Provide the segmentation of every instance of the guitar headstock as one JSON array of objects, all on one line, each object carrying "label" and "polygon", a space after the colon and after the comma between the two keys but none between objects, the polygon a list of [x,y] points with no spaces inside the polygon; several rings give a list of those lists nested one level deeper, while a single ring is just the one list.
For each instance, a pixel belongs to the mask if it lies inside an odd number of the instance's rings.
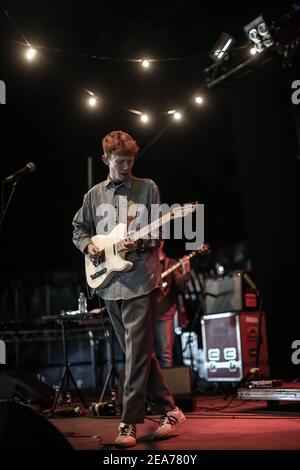
[{"label": "guitar headstock", "polygon": [[209,244],[202,244],[198,250],[197,250],[199,254],[203,254],[211,252],[211,248]]},{"label": "guitar headstock", "polygon": [[189,214],[195,212],[195,211],[197,207],[197,202],[193,203],[192,203],[181,205],[183,206],[173,208],[170,212],[170,216],[172,220],[173,219],[184,217]]}]

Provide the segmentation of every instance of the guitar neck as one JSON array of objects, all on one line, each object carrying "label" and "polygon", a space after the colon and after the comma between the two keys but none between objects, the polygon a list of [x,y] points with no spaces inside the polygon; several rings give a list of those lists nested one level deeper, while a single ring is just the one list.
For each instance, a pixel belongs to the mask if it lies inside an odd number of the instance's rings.
[{"label": "guitar neck", "polygon": [[[181,207],[177,207],[173,209],[167,213],[162,215],[156,220],[145,226],[133,233],[127,233],[126,239],[119,241],[116,245],[117,251],[124,249],[123,247],[124,243],[129,239],[135,241],[148,238],[149,234],[150,234],[156,231],[162,226],[167,223],[169,223],[172,219],[181,218],[195,211],[196,209],[196,204],[188,204]],[[159,235],[157,233],[157,239],[159,239]]]},{"label": "guitar neck", "polygon": [[[181,266],[181,263],[183,259],[182,257],[177,263],[173,265],[162,273],[161,275],[162,279],[163,279],[168,276],[168,275],[176,270]],[[197,255],[197,251],[194,251],[188,255],[187,254],[187,258],[191,259],[192,258]]]},{"label": "guitar neck", "polygon": [[133,241],[137,241],[137,240],[145,238],[151,233],[155,230],[156,230],[163,225],[171,221],[171,213],[169,212],[156,220],[137,231],[131,234],[127,233],[126,239],[119,241],[116,245],[116,247],[118,251],[123,249],[123,245],[125,241],[129,238]]},{"label": "guitar neck", "polygon": [[147,237],[150,233],[156,230],[160,227],[166,223],[170,222],[171,218],[171,213],[169,212],[153,222],[147,225],[131,235],[131,239],[134,241]]}]

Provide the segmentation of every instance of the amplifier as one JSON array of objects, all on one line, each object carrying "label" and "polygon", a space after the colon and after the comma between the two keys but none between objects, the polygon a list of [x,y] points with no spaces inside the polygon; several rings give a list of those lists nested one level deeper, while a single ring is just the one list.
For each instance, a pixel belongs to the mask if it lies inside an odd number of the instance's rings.
[{"label": "amplifier", "polygon": [[261,340],[259,354],[259,362],[258,366],[266,378],[269,374],[265,318],[264,312],[225,312],[225,313],[205,315],[201,318],[201,324],[203,343],[204,369],[205,379],[209,381],[238,381],[246,375],[252,368],[256,366],[256,354],[259,323],[261,321]]},{"label": "amplifier", "polygon": [[235,271],[232,275],[216,278],[209,278],[205,280],[205,304],[204,306],[206,314],[215,313],[234,311],[254,311],[259,309],[259,299],[258,290],[252,279],[252,274],[245,271]]}]

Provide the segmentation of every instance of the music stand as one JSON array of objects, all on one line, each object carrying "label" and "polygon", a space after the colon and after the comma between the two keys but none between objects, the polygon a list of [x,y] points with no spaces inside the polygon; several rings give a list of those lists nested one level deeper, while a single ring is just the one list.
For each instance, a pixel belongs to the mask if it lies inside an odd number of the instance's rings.
[{"label": "music stand", "polygon": [[108,354],[107,363],[109,366],[108,371],[106,376],[102,390],[100,395],[99,402],[102,403],[107,387],[109,383],[110,379],[112,379],[112,387],[114,388],[115,383],[115,379],[117,378],[122,392],[123,392],[123,386],[120,378],[120,374],[115,362],[115,356],[113,342],[115,336],[114,331],[112,327],[111,319],[109,323],[109,328],[105,328],[104,332],[107,342],[107,356]]},{"label": "music stand", "polygon": [[87,404],[84,398],[82,393],[78,387],[70,369],[70,364],[68,361],[68,350],[66,338],[66,329],[65,325],[70,319],[62,316],[56,319],[57,323],[60,324],[62,331],[63,357],[64,355],[64,366],[62,374],[60,379],[59,386],[56,392],[54,400],[52,407],[50,411],[50,415],[55,411],[59,397],[60,396],[65,379],[67,379],[67,390],[69,386],[70,379],[84,407],[87,408]]}]

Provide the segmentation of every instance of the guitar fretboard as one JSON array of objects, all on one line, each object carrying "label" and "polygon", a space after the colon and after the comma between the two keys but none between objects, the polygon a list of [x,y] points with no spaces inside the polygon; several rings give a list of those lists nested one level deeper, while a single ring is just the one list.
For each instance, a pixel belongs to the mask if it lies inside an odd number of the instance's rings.
[{"label": "guitar fretboard", "polygon": [[[162,273],[161,275],[162,279],[163,279],[169,275],[171,273],[177,269],[181,266],[181,261],[182,263],[183,259],[182,257],[177,263],[173,265]],[[193,252],[186,256],[186,257],[190,259],[196,255],[197,253],[198,252],[194,251]]]},{"label": "guitar fretboard", "polygon": [[[197,255],[200,255],[206,253],[210,251],[210,249],[209,245],[204,244],[199,250],[192,251],[188,256],[187,254],[185,258],[191,259]],[[162,279],[163,279],[171,273],[180,267],[183,260],[183,258],[181,258],[177,263],[173,265],[162,273],[161,275]]]},{"label": "guitar fretboard", "polygon": [[133,241],[144,238],[152,232],[156,230],[160,227],[166,223],[170,222],[171,218],[171,213],[169,212],[153,222],[142,228],[130,236]]},{"label": "guitar fretboard", "polygon": [[146,238],[150,234],[158,230],[158,228],[169,222],[173,219],[180,217],[185,217],[189,213],[194,211],[196,207],[195,203],[181,207],[175,209],[161,216],[156,220],[135,232],[131,234],[127,233],[126,239],[120,241],[116,244],[117,252],[123,249],[124,242],[125,242],[129,239],[133,241],[137,241],[137,240]]}]

